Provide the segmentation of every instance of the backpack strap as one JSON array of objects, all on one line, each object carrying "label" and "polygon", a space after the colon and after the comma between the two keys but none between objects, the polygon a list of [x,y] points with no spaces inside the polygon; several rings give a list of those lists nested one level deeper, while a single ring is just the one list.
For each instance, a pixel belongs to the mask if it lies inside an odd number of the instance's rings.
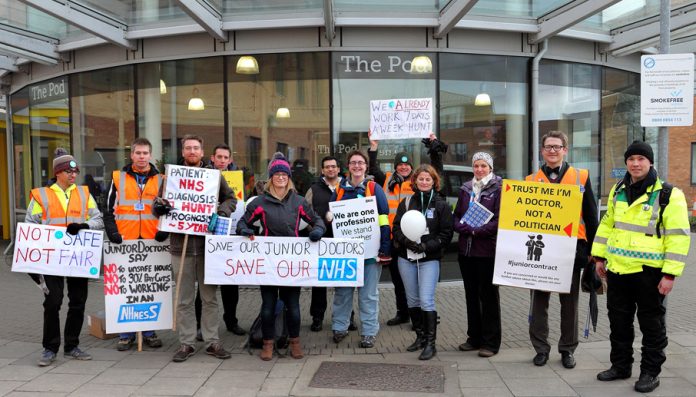
[{"label": "backpack strap", "polygon": [[658,221],[656,225],[656,234],[658,238],[661,238],[660,229],[662,225],[663,221],[663,214],[665,209],[669,203],[671,194],[673,189],[673,185],[667,182],[662,182],[662,188],[660,191],[658,201],[659,199],[659,204],[660,208]]}]

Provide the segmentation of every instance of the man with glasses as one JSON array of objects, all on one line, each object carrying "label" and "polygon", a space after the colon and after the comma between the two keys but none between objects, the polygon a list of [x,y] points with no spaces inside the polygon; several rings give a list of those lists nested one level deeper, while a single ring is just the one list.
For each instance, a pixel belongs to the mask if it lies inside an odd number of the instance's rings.
[{"label": "man with glasses", "polygon": [[[81,230],[86,229],[103,230],[103,221],[95,200],[90,194],[87,186],[76,186],[75,181],[80,171],[75,159],[62,148],[58,148],[55,152],[53,166],[56,182],[48,187],[36,188],[31,191],[31,199],[27,208],[26,223],[60,226],[66,226],[68,234],[75,235]],[[42,275],[48,292],[45,292],[43,305],[44,309],[43,338],[42,343],[44,350],[38,362],[38,366],[49,366],[56,358],[61,341],[59,316],[64,294],[64,287],[67,282],[69,303],[64,332],[64,357],[79,360],[91,360],[92,356],[79,348],[79,336],[84,320],[84,312],[88,289],[87,278]]]},{"label": "man with glasses", "polygon": [[[196,331],[196,322],[194,305],[195,297],[195,283],[198,282],[202,303],[201,331],[206,347],[205,353],[220,359],[228,359],[232,355],[224,349],[218,334],[219,318],[216,293],[217,285],[204,284],[204,250],[205,236],[189,235],[186,252],[183,252],[185,234],[179,233],[170,233],[170,251],[172,258],[172,264],[177,272],[182,272],[177,309],[177,328],[179,336],[180,346],[174,355],[172,361],[177,362],[184,362],[195,353]],[[182,165],[190,167],[211,168],[209,164],[203,161],[203,139],[195,135],[186,135],[181,139],[183,161]],[[224,178],[220,174],[217,214],[224,217],[229,217],[236,207],[236,199],[233,191],[228,185]],[[158,197],[153,203],[153,213],[159,217],[167,214],[173,210],[168,200],[162,198],[162,188]],[[181,256],[186,256],[182,265]]]},{"label": "man with glasses", "polygon": [[[568,152],[568,139],[566,133],[559,131],[551,131],[542,136],[542,155],[544,163],[536,174],[528,175],[524,180],[538,182],[578,185],[583,195],[582,204],[570,293],[560,293],[561,317],[560,323],[561,333],[557,349],[562,356],[562,365],[569,369],[574,368],[576,364],[573,354],[578,344],[578,306],[580,271],[589,262],[591,247],[598,225],[597,204],[592,190],[588,169],[576,169],[563,160]],[[544,366],[548,360],[551,347],[548,341],[549,328],[548,323],[548,308],[551,292],[531,290],[532,305],[529,332],[532,344],[537,354],[532,361],[538,366]]]}]

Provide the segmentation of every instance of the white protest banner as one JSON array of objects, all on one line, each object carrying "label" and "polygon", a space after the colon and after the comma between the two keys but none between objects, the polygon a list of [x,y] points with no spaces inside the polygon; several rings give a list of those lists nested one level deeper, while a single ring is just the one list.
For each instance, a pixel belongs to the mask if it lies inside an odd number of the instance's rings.
[{"label": "white protest banner", "polygon": [[317,242],[310,242],[309,238],[287,237],[256,237],[252,241],[248,237],[234,236],[206,236],[205,249],[205,284],[220,285],[230,284],[235,285],[319,286],[328,287],[363,287],[363,264],[364,244],[360,240],[325,238]]},{"label": "white protest banner", "polygon": [[106,242],[104,249],[104,290],[106,329],[107,333],[133,332],[166,329],[171,329],[173,308],[172,289],[172,268],[168,242],[158,242],[154,240],[126,240],[121,244],[113,244]]},{"label": "white protest banner", "polygon": [[370,101],[370,121],[371,139],[376,140],[401,139],[412,138],[421,138],[428,137],[433,130],[433,98],[415,98],[413,99],[400,99],[374,100]]},{"label": "white protest banner", "polygon": [[646,127],[691,126],[693,122],[693,112],[694,104],[693,100],[694,86],[694,53],[672,54],[646,55],[641,57],[641,126]]},{"label": "white protest banner", "polygon": [[27,223],[18,223],[16,233],[14,248],[12,271],[60,276],[94,278],[98,278],[101,261],[103,238],[103,231],[84,229],[76,235],[67,234],[65,227],[51,226]]},{"label": "white protest banner", "polygon": [[373,195],[369,197],[358,198],[333,202],[329,202],[329,208],[334,217],[332,224],[333,233],[336,238],[346,238],[359,239],[365,242],[365,258],[376,258],[379,251],[381,234],[378,220],[379,214],[377,208],[376,199]]},{"label": "white protest banner", "polygon": [[580,219],[581,204],[583,195],[577,185],[514,181],[506,179],[503,182],[495,259],[493,284],[504,285],[554,292],[566,293],[570,291]]},{"label": "white protest banner", "polygon": [[166,164],[166,182],[163,197],[169,201],[174,210],[167,214],[160,217],[158,230],[171,232],[195,235],[206,235],[212,214],[216,213],[220,180],[220,170]]}]

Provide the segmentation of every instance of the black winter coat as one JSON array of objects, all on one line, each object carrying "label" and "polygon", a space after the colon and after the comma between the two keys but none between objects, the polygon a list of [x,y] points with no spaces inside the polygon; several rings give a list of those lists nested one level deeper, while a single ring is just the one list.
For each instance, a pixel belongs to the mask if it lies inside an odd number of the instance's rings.
[{"label": "black winter coat", "polygon": [[295,190],[290,190],[281,202],[267,191],[266,191],[248,204],[244,214],[237,225],[237,234],[241,236],[243,228],[253,230],[252,226],[257,220],[260,221],[262,229],[261,235],[266,236],[279,236],[300,237],[300,221],[303,220],[315,229],[318,228],[325,232],[325,227],[322,220],[311,207],[304,198],[296,193]]}]

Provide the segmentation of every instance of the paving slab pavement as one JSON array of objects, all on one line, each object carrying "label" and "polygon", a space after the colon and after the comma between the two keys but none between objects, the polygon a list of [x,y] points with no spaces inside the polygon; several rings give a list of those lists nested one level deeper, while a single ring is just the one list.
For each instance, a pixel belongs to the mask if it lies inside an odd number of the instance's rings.
[{"label": "paving slab pavement", "polygon": [[[309,313],[310,289],[303,290],[301,300],[303,321],[301,336],[306,355],[305,359],[276,358],[268,362],[260,361],[257,349],[250,356],[244,348],[245,337],[234,335],[221,328],[220,333],[223,343],[233,354],[230,360],[218,360],[203,353],[200,343],[198,353],[184,363],[172,363],[171,358],[179,343],[173,331],[158,331],[164,342],[162,349],[122,352],[115,351],[117,339],[101,340],[89,335],[86,323],[81,334],[81,346],[94,356],[92,361],[83,362],[66,359],[60,353],[54,365],[42,368],[35,365],[41,351],[42,316],[41,293],[26,275],[11,272],[8,266],[0,266],[0,297],[3,303],[0,318],[0,396],[351,396],[427,395],[470,396],[615,396],[638,395],[632,388],[639,372],[638,362],[634,364],[634,378],[607,383],[596,381],[596,373],[609,367],[609,330],[604,296],[599,297],[599,323],[596,331],[582,338],[587,312],[588,294],[580,294],[580,344],[576,352],[577,368],[569,370],[562,367],[559,354],[553,349],[548,365],[536,368],[531,361],[534,354],[527,334],[528,290],[504,287],[500,288],[503,334],[503,342],[499,354],[490,358],[479,358],[475,352],[458,352],[457,347],[466,337],[466,320],[464,291],[461,282],[443,282],[438,286],[437,305],[441,320],[438,330],[438,355],[432,361],[419,361],[416,353],[405,352],[405,347],[412,342],[414,335],[407,325],[389,327],[384,324],[395,312],[393,290],[390,285],[380,285],[380,332],[375,349],[359,349],[359,333],[355,332],[338,345],[331,341],[330,307],[325,317],[324,330],[317,333],[309,332]],[[667,327],[670,340],[659,389],[649,395],[662,396],[696,396],[696,287],[696,272],[688,267],[668,299]],[[385,390],[377,391],[310,386],[313,377],[323,362],[374,363],[440,367],[444,376],[442,393],[408,393]],[[257,288],[241,288],[238,315],[241,327],[249,327],[260,307],[260,295]],[[103,310],[103,290],[100,282],[90,282],[87,314]],[[550,340],[557,341],[559,334],[559,300],[552,298],[549,310]],[[636,358],[639,362],[640,333],[636,325]],[[696,253],[692,246],[687,267],[696,263]],[[385,380],[385,384],[399,381],[397,376]]]}]

